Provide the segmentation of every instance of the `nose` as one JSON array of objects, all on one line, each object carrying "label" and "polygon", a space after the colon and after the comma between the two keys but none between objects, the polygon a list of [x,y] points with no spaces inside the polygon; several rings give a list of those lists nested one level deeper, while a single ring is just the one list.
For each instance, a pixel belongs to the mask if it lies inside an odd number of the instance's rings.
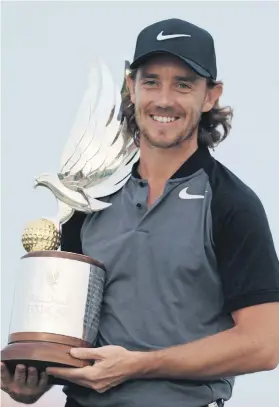
[{"label": "nose", "polygon": [[165,109],[169,107],[173,107],[174,103],[173,97],[168,87],[161,87],[161,88],[158,93],[158,96],[156,102],[158,107]]}]

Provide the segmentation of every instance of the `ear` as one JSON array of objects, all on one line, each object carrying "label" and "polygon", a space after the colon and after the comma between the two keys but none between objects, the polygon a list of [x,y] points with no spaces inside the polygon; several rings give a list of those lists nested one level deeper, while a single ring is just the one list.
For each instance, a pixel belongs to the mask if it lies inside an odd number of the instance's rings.
[{"label": "ear", "polygon": [[207,89],[207,93],[205,99],[202,110],[203,112],[207,112],[211,110],[215,104],[216,102],[221,96],[223,92],[223,87],[222,83],[217,83],[216,85]]},{"label": "ear", "polygon": [[131,102],[134,104],[135,104],[135,81],[131,78],[132,77],[128,75],[126,78],[126,83],[129,90]]}]

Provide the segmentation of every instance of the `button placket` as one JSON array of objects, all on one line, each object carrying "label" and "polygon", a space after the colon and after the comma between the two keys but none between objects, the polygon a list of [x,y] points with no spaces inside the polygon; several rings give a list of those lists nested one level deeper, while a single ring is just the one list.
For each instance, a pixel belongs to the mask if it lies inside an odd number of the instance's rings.
[{"label": "button placket", "polygon": [[136,202],[136,206],[138,210],[147,209],[147,202],[148,184],[142,181],[139,181],[138,184],[139,187],[137,191]]}]

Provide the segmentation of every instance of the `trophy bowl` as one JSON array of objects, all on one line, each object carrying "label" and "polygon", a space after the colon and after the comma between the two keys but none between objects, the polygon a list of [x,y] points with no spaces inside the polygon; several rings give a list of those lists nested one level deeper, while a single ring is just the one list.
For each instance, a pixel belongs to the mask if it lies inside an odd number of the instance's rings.
[{"label": "trophy bowl", "polygon": [[[60,243],[57,232],[49,220],[41,219],[25,229],[22,240],[26,249],[34,249],[21,258],[14,296],[8,344],[1,352],[1,358],[12,374],[17,364],[36,367],[40,373],[50,366],[73,367],[83,367],[90,364],[90,362],[73,358],[70,354],[70,349],[74,347],[93,347],[97,336],[105,279],[105,267],[97,261],[84,255],[54,250],[37,250],[43,247],[54,248]],[[54,384],[65,384],[60,380],[52,377],[50,382]]]}]

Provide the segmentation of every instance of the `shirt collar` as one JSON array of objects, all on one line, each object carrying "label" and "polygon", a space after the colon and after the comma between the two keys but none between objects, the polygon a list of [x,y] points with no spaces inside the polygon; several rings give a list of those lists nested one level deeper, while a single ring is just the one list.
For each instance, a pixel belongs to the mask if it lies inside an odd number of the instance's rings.
[{"label": "shirt collar", "polygon": [[[203,168],[207,172],[208,172],[213,162],[213,158],[210,153],[208,148],[201,146],[199,146],[197,150],[188,158],[176,172],[172,175],[170,179],[177,179],[186,177],[191,175]],[[141,178],[138,172],[139,160],[132,166],[132,177],[137,179],[141,179]]]}]

